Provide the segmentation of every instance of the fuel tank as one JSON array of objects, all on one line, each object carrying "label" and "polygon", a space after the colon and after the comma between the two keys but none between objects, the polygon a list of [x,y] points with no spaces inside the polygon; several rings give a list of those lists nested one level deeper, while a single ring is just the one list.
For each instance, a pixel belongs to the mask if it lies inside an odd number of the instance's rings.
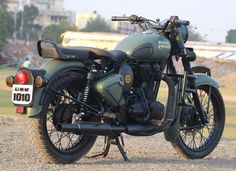
[{"label": "fuel tank", "polygon": [[170,56],[171,48],[171,44],[169,40],[163,35],[154,32],[150,30],[141,33],[137,33],[126,37],[120,43],[119,42],[115,48],[117,50],[121,50],[127,53],[128,54],[128,58],[136,60],[142,60],[161,61],[168,58]]}]

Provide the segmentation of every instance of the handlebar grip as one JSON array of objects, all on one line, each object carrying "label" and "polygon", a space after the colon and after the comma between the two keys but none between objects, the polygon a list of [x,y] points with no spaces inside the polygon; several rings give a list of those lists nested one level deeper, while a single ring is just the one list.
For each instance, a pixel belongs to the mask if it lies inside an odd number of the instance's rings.
[{"label": "handlebar grip", "polygon": [[122,17],[116,16],[112,16],[111,21],[129,21],[129,17]]},{"label": "handlebar grip", "polygon": [[180,25],[186,25],[186,26],[190,24],[190,22],[186,20],[175,20],[175,24]]}]

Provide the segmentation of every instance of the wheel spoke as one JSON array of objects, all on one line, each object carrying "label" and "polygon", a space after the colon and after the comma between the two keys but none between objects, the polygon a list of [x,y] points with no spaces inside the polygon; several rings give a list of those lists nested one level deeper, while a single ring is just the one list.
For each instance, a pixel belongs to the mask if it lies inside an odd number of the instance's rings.
[{"label": "wheel spoke", "polygon": [[53,93],[52,97],[47,110],[46,121],[47,131],[48,137],[49,137],[52,144],[59,150],[63,152],[68,151],[76,150],[79,146],[84,135],[76,134],[68,132],[59,132],[55,127],[55,123],[56,125],[59,121],[60,122],[70,123],[70,118],[67,117],[73,115],[65,115],[64,112],[70,108],[66,107],[70,105],[72,106],[76,103],[75,102],[69,98],[67,97],[69,97],[80,100],[81,99],[77,99],[83,97],[83,91],[78,90],[79,86],[74,87],[76,86],[73,85],[72,87],[67,87],[59,88],[58,90],[54,90],[62,94],[60,95],[56,94],[58,93]]},{"label": "wheel spoke", "polygon": [[192,134],[193,136],[193,148],[196,149],[197,147],[195,139],[196,133],[193,132]]},{"label": "wheel spoke", "polygon": [[[197,109],[191,108],[185,108],[185,113],[181,115],[181,120],[182,120],[180,132],[181,141],[186,145],[189,149],[197,151],[207,147],[207,146],[212,143],[209,143],[213,137],[212,135],[218,132],[218,119],[216,107],[217,107],[215,101],[212,101],[212,90],[210,86],[198,89],[197,91],[199,99],[205,115],[207,116],[209,122],[207,123],[201,123],[201,120],[197,117],[199,117],[199,115],[193,113],[192,111]],[[185,98],[186,102],[193,104],[194,104],[193,96],[190,92]],[[195,115],[195,118],[192,116]]]},{"label": "wheel spoke", "polygon": [[74,133],[71,138],[70,136],[70,133],[67,133],[67,136],[69,140],[67,145],[66,149],[68,149],[73,146],[73,142],[72,137],[73,139]]},{"label": "wheel spoke", "polygon": [[207,140],[205,136],[203,134],[203,129],[201,129],[197,132],[200,134],[201,138],[200,139],[200,143],[199,147],[201,147],[205,142],[206,144]]}]

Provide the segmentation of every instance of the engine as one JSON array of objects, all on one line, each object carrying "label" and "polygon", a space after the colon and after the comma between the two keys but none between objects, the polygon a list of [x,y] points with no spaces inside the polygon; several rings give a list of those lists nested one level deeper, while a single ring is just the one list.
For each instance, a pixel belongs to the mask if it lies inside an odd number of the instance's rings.
[{"label": "engine", "polygon": [[140,101],[135,103],[129,107],[128,112],[130,119],[136,122],[140,123],[144,123],[148,121],[159,120],[163,119],[164,113],[165,108],[163,104],[157,101],[153,101],[146,104],[145,103]]},{"label": "engine", "polygon": [[165,109],[164,105],[157,101],[155,95],[154,88],[160,84],[163,68],[160,63],[156,63],[152,62],[141,62],[137,63],[123,64],[117,67],[115,72],[97,81],[95,85],[95,89],[104,100],[106,104],[110,106],[111,113],[116,113],[118,118],[122,116],[123,119],[117,119],[121,122],[123,121],[126,122],[124,118],[128,118],[129,121],[135,123],[143,123],[148,122],[152,120],[160,120],[163,118]]},{"label": "engine", "polygon": [[132,88],[133,88],[129,95],[127,99],[129,106],[128,105],[127,112],[131,121],[138,123],[144,123],[148,121],[148,122],[154,120],[160,120],[163,118],[165,111],[165,106],[161,103],[157,101],[154,92],[154,87],[160,84],[163,69],[162,65],[159,63],[155,63],[141,62],[135,65],[131,65],[134,73],[134,82]]}]

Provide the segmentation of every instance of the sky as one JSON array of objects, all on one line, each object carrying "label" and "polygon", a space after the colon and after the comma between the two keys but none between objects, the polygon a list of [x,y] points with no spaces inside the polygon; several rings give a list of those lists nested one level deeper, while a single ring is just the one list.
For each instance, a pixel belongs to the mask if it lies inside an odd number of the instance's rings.
[{"label": "sky", "polygon": [[109,18],[116,15],[118,16],[135,14],[146,18],[153,19],[159,18],[162,20],[169,18],[171,16],[175,15],[182,19],[189,20],[192,26],[197,28],[196,31],[205,36],[207,41],[214,42],[224,42],[228,30],[232,29],[236,29],[236,0],[171,0],[107,0],[64,0],[64,8],[70,10],[80,12],[92,12],[95,10],[105,18]]}]

